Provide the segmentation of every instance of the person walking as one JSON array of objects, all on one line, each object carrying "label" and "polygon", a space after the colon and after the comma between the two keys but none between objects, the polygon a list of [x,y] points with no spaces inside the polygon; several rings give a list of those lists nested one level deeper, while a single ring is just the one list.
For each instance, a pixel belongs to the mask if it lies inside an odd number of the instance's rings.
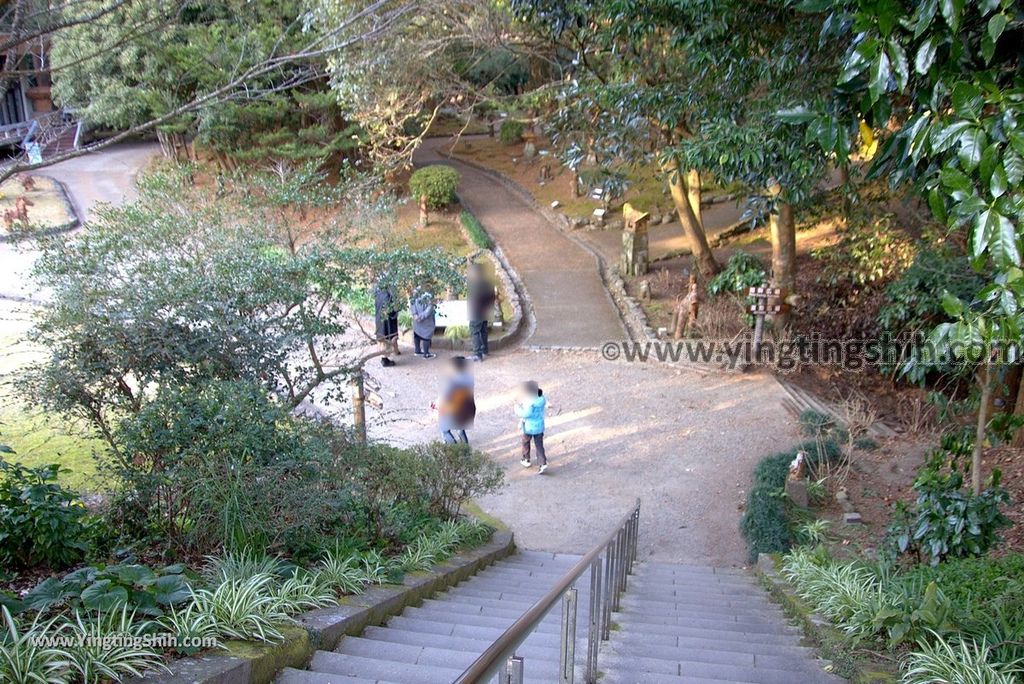
[{"label": "person walking", "polygon": [[388,356],[389,352],[398,354],[397,340],[398,336],[398,317],[396,299],[393,289],[385,283],[383,277],[378,280],[374,290],[375,330],[375,335],[385,354],[381,357],[381,364],[386,367],[394,366],[395,362]]},{"label": "person walking", "polygon": [[472,427],[476,412],[474,392],[474,380],[465,357],[457,356],[451,359],[452,372],[447,382],[443,393],[437,402],[430,406],[438,411],[439,419],[439,428],[443,441],[450,444],[459,441],[465,443],[469,442],[466,430]]},{"label": "person walking", "polygon": [[472,361],[483,361],[489,352],[488,340],[489,330],[489,320],[496,300],[495,287],[488,279],[481,264],[474,262],[470,264],[468,278],[468,294],[469,324],[474,354]]},{"label": "person walking", "polygon": [[515,413],[520,418],[521,440],[522,451],[521,464],[525,467],[531,467],[531,441],[535,446],[539,465],[538,474],[543,474],[547,468],[547,460],[543,440],[545,429],[546,398],[536,382],[528,381],[521,386],[519,399],[514,406]]},{"label": "person walking", "polygon": [[415,355],[428,359],[436,357],[430,350],[436,326],[435,302],[431,293],[426,291],[416,291],[413,296],[410,307],[411,314],[413,321],[413,334]]}]

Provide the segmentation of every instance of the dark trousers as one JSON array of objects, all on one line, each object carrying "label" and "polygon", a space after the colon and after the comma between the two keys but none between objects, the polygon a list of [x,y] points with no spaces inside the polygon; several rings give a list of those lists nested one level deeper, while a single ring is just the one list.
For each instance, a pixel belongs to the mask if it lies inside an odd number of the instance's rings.
[{"label": "dark trousers", "polygon": [[430,352],[431,342],[432,342],[431,338],[424,338],[414,333],[414,350],[416,354],[426,354]]},{"label": "dark trousers", "polygon": [[463,429],[454,429],[452,430],[443,430],[440,432],[445,443],[452,444],[456,443],[457,440],[468,444],[469,440],[466,431]]},{"label": "dark trousers", "polygon": [[489,353],[488,342],[488,320],[482,320],[480,321],[471,321],[469,325],[472,339],[474,354],[481,356]]},{"label": "dark trousers", "polygon": [[543,433],[534,435],[524,434],[522,436],[522,459],[526,461],[531,461],[531,440],[535,444],[538,461],[542,466],[547,463],[543,440]]}]

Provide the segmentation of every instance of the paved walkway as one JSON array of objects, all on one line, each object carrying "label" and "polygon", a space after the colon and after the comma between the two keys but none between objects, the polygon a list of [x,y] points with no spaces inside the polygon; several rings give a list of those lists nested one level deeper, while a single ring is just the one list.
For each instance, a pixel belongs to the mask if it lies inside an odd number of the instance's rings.
[{"label": "paved walkway", "polygon": [[445,163],[457,168],[461,175],[459,190],[461,199],[486,227],[522,279],[531,300],[537,328],[526,343],[536,345],[596,347],[609,340],[624,340],[626,336],[617,311],[600,279],[595,258],[582,247],[568,238],[525,201],[489,175],[463,163],[442,156],[438,149],[448,141],[444,139],[428,139],[416,153],[417,163]]}]

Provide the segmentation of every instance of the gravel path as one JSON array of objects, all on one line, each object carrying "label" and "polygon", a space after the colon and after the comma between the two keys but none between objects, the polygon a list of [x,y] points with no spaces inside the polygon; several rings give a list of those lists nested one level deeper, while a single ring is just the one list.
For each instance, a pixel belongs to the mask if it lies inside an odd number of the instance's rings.
[{"label": "gravel path", "polygon": [[[509,525],[520,545],[528,549],[582,553],[599,540],[638,497],[642,500],[641,556],[661,561],[743,566],[746,556],[738,524],[753,465],[764,455],[790,447],[799,436],[791,418],[780,405],[782,389],[768,376],[732,374],[709,378],[659,364],[602,361],[598,354],[518,351],[498,353],[475,367],[479,416],[469,438],[474,445],[491,455],[506,471],[507,488],[478,501],[483,508]],[[450,352],[441,351],[435,360],[421,360],[407,353],[398,357],[399,365],[388,370],[375,365],[369,371],[379,381],[386,422],[370,427],[374,438],[406,445],[436,438],[435,421],[426,408],[440,390]],[[537,379],[549,400],[546,444],[551,468],[543,475],[519,465],[517,422],[510,408],[519,382]]]}]

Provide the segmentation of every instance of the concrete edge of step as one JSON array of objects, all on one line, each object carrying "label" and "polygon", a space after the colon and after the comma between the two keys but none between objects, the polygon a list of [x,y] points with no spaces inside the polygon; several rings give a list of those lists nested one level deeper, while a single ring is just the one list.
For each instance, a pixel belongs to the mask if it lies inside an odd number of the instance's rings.
[{"label": "concrete edge of step", "polygon": [[829,656],[844,655],[843,650],[849,643],[848,639],[825,617],[817,613],[796,593],[795,589],[780,573],[777,567],[777,560],[773,555],[761,553],[751,570],[768,592],[773,601],[779,604],[787,617],[803,632],[806,642],[818,651],[819,657],[826,665],[825,672],[848,681],[881,681],[874,678],[879,675],[892,676],[891,682],[899,679],[892,673],[888,672],[888,666],[880,661],[866,661],[862,658],[842,658],[843,668],[837,668]]},{"label": "concrete edge of step", "polygon": [[286,668],[304,668],[317,650],[332,650],[343,636],[360,634],[367,626],[382,624],[385,620],[402,612],[405,608],[454,585],[515,551],[513,536],[509,531],[497,531],[487,544],[458,554],[428,571],[408,574],[401,585],[387,585],[371,588],[362,594],[348,597],[339,605],[315,610],[296,616],[298,626],[285,630],[285,639],[279,643],[240,643],[237,648],[229,644],[227,650],[178,659],[168,663],[167,671],[128,680],[131,684],[269,684],[278,672]]}]

